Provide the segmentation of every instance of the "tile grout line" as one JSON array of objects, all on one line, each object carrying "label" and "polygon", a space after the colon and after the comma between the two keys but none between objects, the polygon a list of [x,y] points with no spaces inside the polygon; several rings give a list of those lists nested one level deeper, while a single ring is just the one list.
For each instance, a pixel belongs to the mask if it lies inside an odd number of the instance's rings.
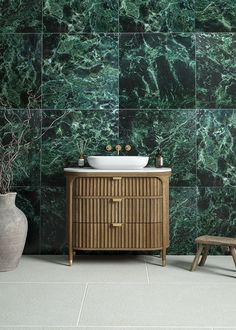
[{"label": "tile grout line", "polygon": [[[0,280],[0,285],[4,284],[19,285],[23,284],[21,285],[30,284],[28,285],[39,284],[51,285],[62,284],[60,285],[67,284],[65,285],[76,284],[85,285],[85,283],[89,285],[130,285],[134,286],[141,285],[146,285],[151,284],[155,286],[155,285],[159,285],[161,283],[163,285],[172,285],[177,284],[181,285],[183,283],[180,281],[163,282],[157,281],[151,283],[147,281],[143,282],[54,282],[56,281],[46,282],[13,282],[15,281],[9,282],[5,281],[1,282]],[[221,281],[217,281],[213,282],[209,280],[210,281],[199,283],[201,282],[197,283],[188,282],[188,284],[192,283],[190,284],[197,286],[207,285],[211,284],[218,285],[223,283]],[[229,282],[224,283],[224,285],[229,286],[227,285],[232,285],[231,280],[227,281]],[[233,277],[232,282],[235,280]]]},{"label": "tile grout line", "polygon": [[118,55],[117,63],[118,67],[118,101],[118,141],[120,141],[120,2],[118,2],[118,16],[117,37]]},{"label": "tile grout line", "polygon": [[39,242],[38,251],[40,255],[42,251],[42,200],[42,170],[41,172],[42,166],[42,143],[43,139],[42,139],[43,119],[43,48],[44,34],[43,23],[44,25],[43,18],[43,14],[44,4],[42,0],[41,7],[41,11],[42,9],[41,16],[41,30],[40,34],[41,42],[41,82],[40,90],[41,96],[41,109],[40,113],[41,117],[40,128],[40,135],[41,135],[39,143],[40,143],[39,166],[40,166],[39,171],[39,199],[40,210],[39,211],[40,220],[39,231]]},{"label": "tile grout line", "polygon": [[198,236],[199,233],[198,228],[198,193],[199,189],[198,182],[198,136],[198,103],[197,96],[198,90],[197,71],[197,50],[198,36],[196,33],[196,16],[195,18],[195,30],[194,34],[195,48],[195,94],[195,119],[194,117],[195,123],[195,142],[194,140],[195,146],[195,153],[196,151],[195,158],[195,206],[195,211],[196,235]]},{"label": "tile grout line", "polygon": [[147,263],[145,258],[145,267],[147,280],[147,284],[150,284],[150,280],[149,277]]},{"label": "tile grout line", "polygon": [[[83,285],[87,284],[104,285],[145,285],[147,284],[145,280],[145,282],[122,282],[118,281],[112,282],[103,282],[93,281],[85,282],[69,281],[71,282],[63,281],[45,281],[39,282],[41,281],[28,282],[30,281],[25,282],[9,281],[0,281],[0,285],[3,284],[79,284]],[[173,283],[179,283],[177,282],[170,282]],[[217,283],[222,283],[220,282],[214,282]],[[208,282],[211,283],[213,282]],[[205,283],[207,283],[206,281]]]},{"label": "tile grout line", "polygon": [[87,294],[88,287],[88,283],[87,282],[85,288],[81,303],[81,305],[78,316],[76,325],[78,328],[80,320],[84,304],[85,299]]},{"label": "tile grout line", "polygon": [[[196,151],[195,158],[195,195],[195,216],[197,231],[197,237],[198,235],[198,172],[197,168],[198,164],[198,147],[197,143],[198,131],[198,115],[197,96],[197,46],[198,38],[196,33],[194,33],[195,51],[195,97],[195,119],[194,117],[195,123],[195,142],[194,140],[195,146],[195,153]],[[196,30],[196,17],[195,19],[195,32]]]},{"label": "tile grout line", "polygon": [[[113,326],[102,326],[96,325],[98,326],[91,325],[81,326],[78,327],[87,329],[87,328],[91,328],[95,328],[93,327],[105,329],[103,328],[110,329],[119,329],[119,328],[123,330],[124,328],[131,329],[144,329],[148,328],[153,329],[161,329],[159,330],[165,329],[170,330],[168,329],[184,330],[182,329],[191,330],[197,329],[196,330],[200,329],[213,330],[221,329],[223,328],[219,326],[213,327],[215,328],[204,326],[170,326],[164,326],[156,325],[158,326],[151,325],[153,326],[148,326],[142,325],[144,326],[127,325],[121,326],[117,325]],[[14,328],[21,328],[25,329],[29,328],[29,329],[41,327],[46,328],[52,329],[51,325],[14,325]],[[57,326],[52,326],[58,328],[59,327],[63,329],[72,328],[77,329],[79,328],[76,326],[65,326],[55,325]],[[8,328],[12,329],[12,325],[0,325],[0,329],[4,327],[4,328]],[[230,329],[228,330],[236,329],[229,326],[224,326],[223,329]]]}]

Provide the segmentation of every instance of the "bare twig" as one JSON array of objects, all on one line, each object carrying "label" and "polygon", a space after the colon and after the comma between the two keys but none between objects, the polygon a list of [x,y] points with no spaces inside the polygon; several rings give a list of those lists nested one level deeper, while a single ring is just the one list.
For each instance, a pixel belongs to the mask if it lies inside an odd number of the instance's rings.
[{"label": "bare twig", "polygon": [[[36,141],[41,139],[44,134],[50,129],[51,129],[56,122],[66,116],[70,111],[63,112],[61,116],[57,117],[43,132],[39,132],[36,136],[32,136],[32,121],[34,118],[34,110],[26,109],[28,110],[24,110],[24,118],[19,115],[18,111],[14,111],[4,110],[3,109],[4,113],[3,117],[5,121],[5,125],[2,127],[0,127],[0,194],[4,194],[9,192],[11,184],[13,180],[14,167],[18,158],[23,150],[28,151],[30,146]],[[9,118],[9,114],[13,114],[15,119],[14,121],[15,125],[14,126]]]}]

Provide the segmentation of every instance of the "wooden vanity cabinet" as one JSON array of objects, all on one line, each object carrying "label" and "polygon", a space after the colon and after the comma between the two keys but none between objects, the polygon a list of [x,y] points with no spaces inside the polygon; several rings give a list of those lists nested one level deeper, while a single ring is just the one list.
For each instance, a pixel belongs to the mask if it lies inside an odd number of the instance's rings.
[{"label": "wooden vanity cabinet", "polygon": [[162,257],[162,265],[166,266],[166,250],[169,245],[169,181],[170,171],[159,172],[155,169],[147,171],[127,172],[99,172],[99,170],[91,170],[82,169],[75,172],[70,172],[69,168],[65,173],[67,181],[67,215],[68,235],[69,257],[69,264],[72,265],[73,257],[73,253],[77,250],[140,250],[144,251],[159,250]]}]

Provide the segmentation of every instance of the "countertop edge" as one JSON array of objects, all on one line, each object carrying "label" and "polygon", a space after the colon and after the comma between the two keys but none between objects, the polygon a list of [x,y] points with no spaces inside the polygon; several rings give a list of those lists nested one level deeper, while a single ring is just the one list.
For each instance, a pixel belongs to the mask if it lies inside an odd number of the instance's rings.
[{"label": "countertop edge", "polygon": [[126,169],[116,169],[112,170],[104,169],[95,169],[87,167],[88,168],[64,168],[64,172],[79,173],[107,173],[105,172],[112,173],[159,173],[172,172],[171,168],[163,167],[164,168],[146,167],[148,168],[130,170]]}]

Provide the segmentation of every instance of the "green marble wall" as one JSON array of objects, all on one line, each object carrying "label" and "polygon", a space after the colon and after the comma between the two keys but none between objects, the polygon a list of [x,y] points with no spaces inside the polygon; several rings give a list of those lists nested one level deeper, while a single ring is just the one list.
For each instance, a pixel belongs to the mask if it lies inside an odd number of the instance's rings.
[{"label": "green marble wall", "polygon": [[[17,204],[26,214],[30,223],[25,253],[66,253],[65,224],[65,180],[62,169],[66,166],[76,166],[78,159],[78,139],[87,140],[86,156],[93,154],[104,154],[104,146],[109,143],[131,143],[132,149],[131,154],[150,155],[149,167],[154,165],[156,150],[160,145],[163,149],[165,166],[172,166],[173,174],[170,181],[170,225],[171,243],[169,254],[191,254],[195,252],[194,238],[201,234],[236,236],[236,66],[236,5],[233,0],[179,0],[175,1],[157,0],[0,0],[0,138],[4,138],[10,129],[19,135],[20,121],[25,119],[26,109],[31,109],[34,115],[30,124],[30,138],[33,142],[28,150],[22,150],[15,167],[12,189],[18,192]],[[219,249],[212,253],[222,253]]]}]

